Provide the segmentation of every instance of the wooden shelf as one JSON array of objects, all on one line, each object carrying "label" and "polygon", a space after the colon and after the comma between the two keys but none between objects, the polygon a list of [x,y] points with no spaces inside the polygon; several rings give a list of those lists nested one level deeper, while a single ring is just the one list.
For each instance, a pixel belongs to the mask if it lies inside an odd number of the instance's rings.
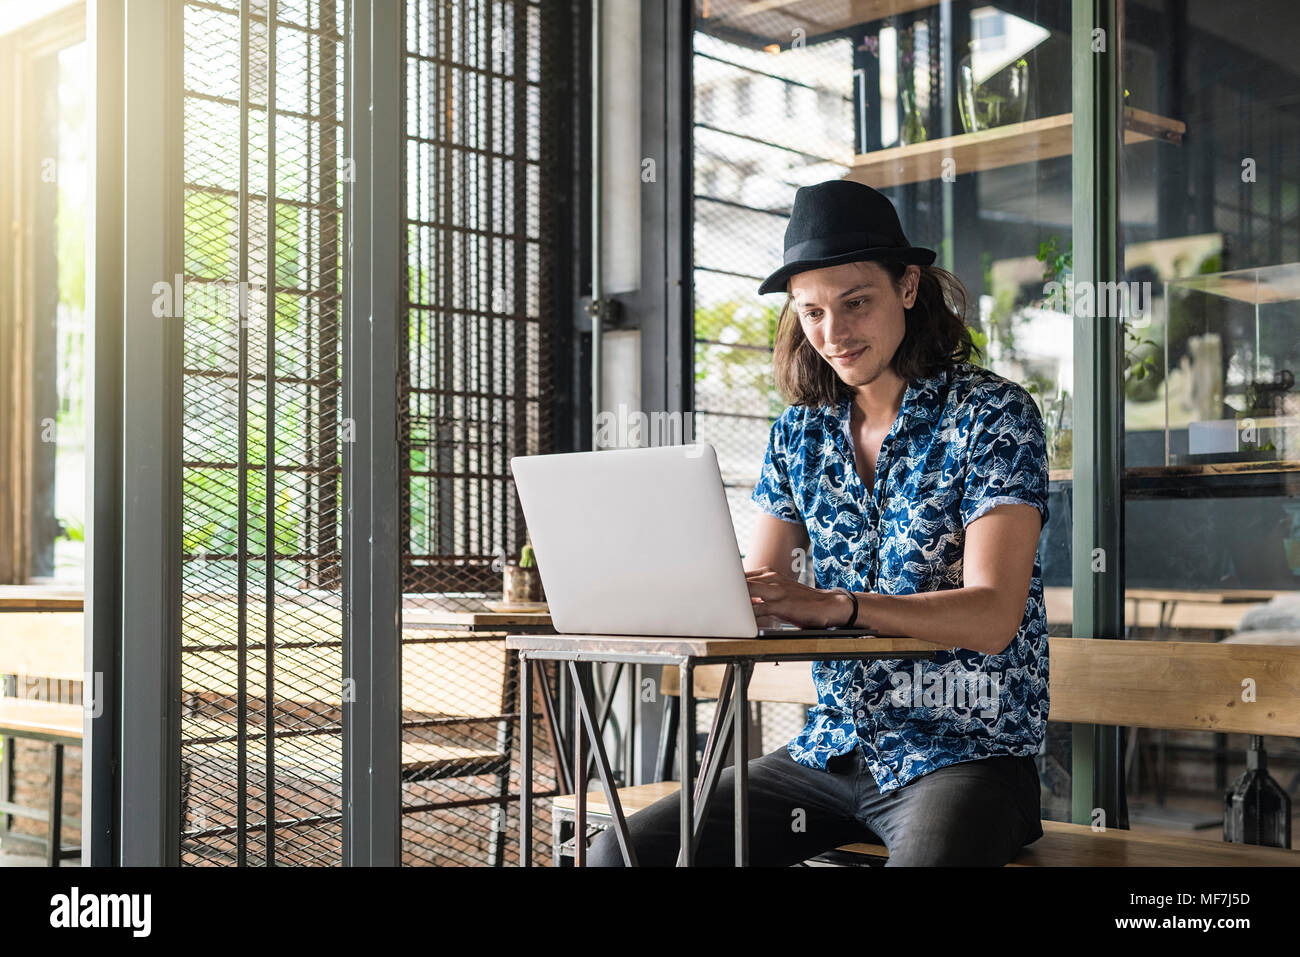
[{"label": "wooden shelf", "polygon": [[1300,298],[1300,267],[1293,263],[1251,268],[1212,275],[1187,277],[1170,284],[1179,291],[1191,290],[1255,305],[1293,301]]},{"label": "wooden shelf", "polygon": [[1160,466],[1132,467],[1126,469],[1126,475],[1135,478],[1158,478],[1172,476],[1200,477],[1205,476],[1228,476],[1250,474],[1300,473],[1300,461],[1271,460],[1269,461],[1252,461]]},{"label": "wooden shelf", "polygon": [[524,612],[502,613],[483,611],[451,611],[436,609],[413,608],[404,610],[402,614],[402,626],[404,630],[446,630],[487,631],[499,630],[522,631],[525,627],[546,630],[553,630],[549,612]]},{"label": "wooden shelf", "polygon": [[[1261,461],[1253,462],[1219,463],[1132,467],[1124,470],[1124,495],[1126,499],[1145,498],[1189,498],[1292,495],[1300,494],[1300,461]],[[1072,469],[1050,469],[1049,480],[1053,482],[1072,482]]]},{"label": "wooden shelf", "polygon": [[[1124,621],[1127,626],[1145,629],[1235,631],[1246,612],[1276,596],[1299,594],[1287,589],[1268,590],[1170,589],[1126,587],[1124,593]],[[1048,625],[1069,625],[1073,619],[1073,591],[1071,586],[1044,585],[1043,592]]]},{"label": "wooden shelf", "polygon": [[[1237,475],[1256,474],[1274,475],[1279,474],[1300,474],[1300,461],[1273,461],[1242,462],[1130,467],[1125,469],[1125,478],[1212,477],[1229,477]],[[1072,480],[1072,469],[1049,469],[1049,480]]]},{"label": "wooden shelf", "polygon": [[[1071,154],[1073,113],[1067,113],[981,131],[880,150],[855,156],[853,166],[845,179],[863,183],[877,189],[940,178],[944,160],[952,158],[956,175],[1032,162]],[[1126,144],[1155,139],[1180,144],[1186,128],[1183,122],[1126,106],[1124,111]]]},{"label": "wooden shelf", "polygon": [[742,34],[753,39],[756,46],[775,45],[787,47],[791,44],[793,28],[803,29],[805,37],[814,37],[888,17],[934,6],[939,0],[696,0],[695,6],[703,28],[733,34]]}]

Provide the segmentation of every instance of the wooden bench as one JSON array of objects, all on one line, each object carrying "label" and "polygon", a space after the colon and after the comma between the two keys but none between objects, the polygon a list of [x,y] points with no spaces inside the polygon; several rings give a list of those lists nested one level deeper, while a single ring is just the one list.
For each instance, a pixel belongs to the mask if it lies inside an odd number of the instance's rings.
[{"label": "wooden bench", "polygon": [[[1050,720],[1055,722],[1300,737],[1300,647],[1190,642],[1050,638]],[[1208,841],[1181,835],[1115,829],[1096,831],[1091,826],[1043,820],[1043,837],[1021,850],[1010,866],[1300,866],[1300,851]],[[817,701],[809,665],[761,663],[754,667],[748,700],[813,704]],[[661,781],[619,789],[619,800],[628,815],[680,790],[678,781]],[[853,842],[816,859],[835,863],[880,864],[889,856],[883,844]],[[701,666],[695,670],[694,691],[697,698],[716,697],[721,681],[721,666]],[[676,669],[665,668],[661,686],[669,725],[678,690]],[[589,793],[586,806],[590,824],[609,819],[609,809],[602,791]],[[573,820],[574,796],[566,795],[553,799],[555,834],[560,835],[560,822]],[[1256,701],[1243,702],[1243,679],[1254,679]],[[659,777],[667,777],[670,760],[660,762]]]},{"label": "wooden bench", "polygon": [[[51,743],[51,786],[47,808],[31,808],[11,802],[7,793],[0,803],[0,816],[19,816],[48,824],[45,849],[48,866],[57,867],[63,859],[80,858],[80,847],[61,848],[62,826],[81,827],[80,820],[63,814],[63,760],[65,747],[83,745],[84,707],[80,704],[27,697],[27,682],[34,679],[41,684],[50,683],[59,690],[83,681],[84,620],[82,613],[65,611],[51,612],[7,611],[0,615],[0,675],[11,676],[8,696],[0,697],[0,739],[27,738]],[[5,779],[13,755],[6,754]]]}]

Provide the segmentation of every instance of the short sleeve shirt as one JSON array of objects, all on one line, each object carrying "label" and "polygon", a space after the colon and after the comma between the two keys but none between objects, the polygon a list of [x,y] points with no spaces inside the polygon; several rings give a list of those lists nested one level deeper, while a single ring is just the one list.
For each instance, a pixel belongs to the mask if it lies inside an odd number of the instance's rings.
[{"label": "short sleeve shirt", "polygon": [[[766,513],[807,527],[816,586],[894,596],[961,587],[965,527],[993,508],[1007,503],[1033,504],[1048,521],[1048,471],[1043,422],[1032,397],[1017,383],[967,362],[937,374],[908,382],[898,416],[880,448],[872,489],[865,486],[855,468],[850,423],[851,399],[823,407],[789,406],[772,426],[763,468],[751,498]],[[817,661],[811,666],[819,703],[809,709],[805,727],[787,746],[799,764],[826,771],[829,758],[861,747],[881,793],[893,790],[930,771],[959,762],[1000,755],[1033,755],[1040,749],[1048,716],[1048,639],[1039,557],[1035,555],[1029,592],[1019,629],[1003,653],[987,654],[959,647],[939,650],[933,660]]]}]

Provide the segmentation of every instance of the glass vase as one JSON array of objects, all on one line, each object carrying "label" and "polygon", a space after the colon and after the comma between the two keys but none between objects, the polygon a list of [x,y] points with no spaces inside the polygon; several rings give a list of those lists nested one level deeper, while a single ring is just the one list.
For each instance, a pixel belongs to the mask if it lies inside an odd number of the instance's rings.
[{"label": "glass vase", "polygon": [[915,89],[905,88],[900,91],[900,97],[903,115],[900,127],[899,139],[900,145],[908,145],[921,142],[926,139],[926,133]]},{"label": "glass vase", "polygon": [[1023,121],[1028,100],[1029,82],[1029,69],[1026,59],[1020,58],[982,79],[977,79],[977,61],[980,53],[973,49],[959,62],[959,108],[964,129],[968,133],[994,128]]}]

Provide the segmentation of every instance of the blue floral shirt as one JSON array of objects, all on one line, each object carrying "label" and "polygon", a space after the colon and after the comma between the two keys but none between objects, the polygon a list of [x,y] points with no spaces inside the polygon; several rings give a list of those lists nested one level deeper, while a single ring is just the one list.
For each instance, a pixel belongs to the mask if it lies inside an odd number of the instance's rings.
[{"label": "blue floral shirt", "polygon": [[[764,512],[807,527],[816,587],[898,595],[962,587],[964,527],[1001,503],[1028,503],[1040,509],[1044,526],[1048,518],[1048,470],[1043,423],[1034,401],[1021,385],[985,369],[964,362],[936,376],[909,381],[898,416],[879,450],[873,489],[867,489],[855,469],[849,422],[851,400],[824,407],[789,406],[773,425],[762,471],[751,498]],[[941,649],[932,660],[817,661],[812,667],[819,703],[808,710],[806,727],[787,746],[798,763],[826,771],[828,759],[861,746],[881,793],[891,791],[928,772],[955,763],[999,755],[1036,755],[1048,720],[1048,642],[1040,563],[1036,554],[1024,615],[1014,639],[1002,654],[986,654],[962,648]]]}]

